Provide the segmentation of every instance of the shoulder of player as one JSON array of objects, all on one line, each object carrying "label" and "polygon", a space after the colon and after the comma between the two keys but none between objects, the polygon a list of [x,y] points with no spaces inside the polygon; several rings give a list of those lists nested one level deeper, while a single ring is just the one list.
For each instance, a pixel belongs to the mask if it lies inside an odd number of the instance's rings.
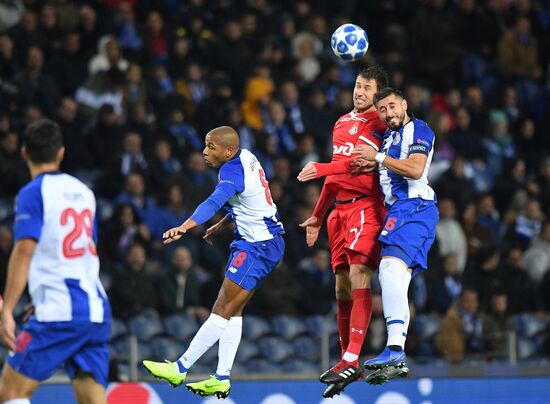
[{"label": "shoulder of player", "polygon": [[220,177],[228,176],[233,176],[239,173],[242,173],[247,160],[250,158],[249,156],[255,157],[249,151],[245,149],[241,149],[235,157],[230,160],[226,162],[221,166],[219,171]]},{"label": "shoulder of player", "polygon": [[415,134],[415,136],[421,135],[428,136],[435,136],[435,134],[428,124],[424,121],[420,119],[416,118],[412,118],[411,123],[413,126]]},{"label": "shoulder of player", "polygon": [[41,189],[43,178],[43,176],[38,176],[40,177],[35,178],[22,187],[17,194],[17,198],[26,197],[36,193],[41,194]]}]

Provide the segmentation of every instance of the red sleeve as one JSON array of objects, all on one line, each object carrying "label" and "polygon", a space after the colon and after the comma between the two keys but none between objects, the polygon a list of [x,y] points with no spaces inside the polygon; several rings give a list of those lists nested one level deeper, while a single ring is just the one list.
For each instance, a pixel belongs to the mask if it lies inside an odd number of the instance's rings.
[{"label": "red sleeve", "polygon": [[332,204],[334,200],[334,195],[333,191],[328,189],[328,188],[324,183],[320,195],[313,212],[312,215],[318,219],[317,224],[319,226],[321,226],[324,218],[329,208]]},{"label": "red sleeve", "polygon": [[350,165],[353,160],[351,159],[344,159],[336,161],[332,161],[328,163],[314,163],[317,170],[316,178],[318,178],[330,175],[341,174],[345,174],[349,172]]}]

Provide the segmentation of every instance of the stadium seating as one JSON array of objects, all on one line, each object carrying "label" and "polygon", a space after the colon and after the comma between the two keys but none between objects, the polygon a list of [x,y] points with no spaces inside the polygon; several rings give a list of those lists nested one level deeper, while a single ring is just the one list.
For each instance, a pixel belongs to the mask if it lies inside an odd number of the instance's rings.
[{"label": "stadium seating", "polygon": [[319,361],[321,356],[320,347],[320,339],[318,338],[307,336],[301,336],[292,341],[297,357],[304,360],[315,361]]},{"label": "stadium seating", "polygon": [[265,357],[272,362],[280,362],[286,359],[295,354],[295,350],[292,344],[286,340],[282,338],[276,337],[267,337],[259,340],[260,349],[264,357]]},{"label": "stadium seating", "polygon": [[120,337],[124,336],[128,334],[128,328],[126,324],[121,320],[114,318],[112,319],[111,328],[111,340],[114,340]]},{"label": "stadium seating", "polygon": [[239,346],[236,357],[236,362],[243,364],[256,357],[261,356],[260,349],[257,342],[245,339],[242,339]]},{"label": "stadium seating", "polygon": [[312,335],[320,337],[320,336],[328,334],[329,335],[334,334],[338,332],[337,325],[334,316],[329,316],[315,315],[313,316],[308,316],[305,320],[305,322],[308,332]]},{"label": "stadium seating", "polygon": [[135,316],[129,320],[128,325],[130,330],[132,334],[136,335],[140,341],[145,341],[149,340],[153,337],[163,333],[164,331],[163,326],[156,312],[152,310],[147,310],[140,314]]},{"label": "stadium seating", "polygon": [[185,348],[182,344],[170,338],[166,337],[158,337],[160,338],[155,338],[150,342],[150,346],[152,350],[155,360],[162,360],[166,359],[172,361],[173,361],[179,358]]},{"label": "stadium seating", "polygon": [[197,331],[199,327],[197,321],[193,318],[184,314],[175,314],[164,319],[164,327],[167,334],[177,340],[182,342],[192,338]]},{"label": "stadium seating", "polygon": [[291,339],[297,336],[307,333],[307,329],[302,318],[284,315],[272,317],[271,323],[274,331],[278,336],[288,339]]},{"label": "stadium seating", "polygon": [[300,359],[291,359],[287,361],[284,361],[281,365],[282,370],[285,372],[320,372],[320,367],[319,363],[316,363],[312,361],[307,361]]},{"label": "stadium seating", "polygon": [[545,331],[546,327],[546,322],[539,318],[529,314],[522,314],[517,316],[516,330],[517,330],[519,336],[522,337],[531,338]]},{"label": "stadium seating", "polygon": [[277,364],[262,358],[257,359],[252,359],[246,366],[247,372],[257,373],[280,372],[282,371],[282,367]]},{"label": "stadium seating", "polygon": [[267,335],[271,334],[272,332],[269,322],[265,319],[254,315],[250,315],[243,318],[243,337],[250,339],[256,339],[261,337]]}]

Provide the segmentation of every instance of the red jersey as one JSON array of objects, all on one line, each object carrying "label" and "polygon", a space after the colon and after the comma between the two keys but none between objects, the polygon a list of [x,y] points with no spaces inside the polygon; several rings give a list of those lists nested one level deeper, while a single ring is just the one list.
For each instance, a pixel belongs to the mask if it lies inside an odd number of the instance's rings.
[{"label": "red jersey", "polygon": [[357,144],[369,144],[378,151],[382,144],[382,133],[386,130],[386,126],[379,118],[377,111],[358,113],[352,111],[336,120],[333,130],[333,155],[331,163],[317,163],[317,177],[328,176],[323,187],[323,191],[313,214],[320,213],[322,217],[326,211],[325,206],[333,201],[324,199],[332,196],[339,200],[347,200],[366,195],[370,197],[381,198],[378,173],[374,171],[353,176],[350,172],[350,165],[354,158],[352,152]]}]

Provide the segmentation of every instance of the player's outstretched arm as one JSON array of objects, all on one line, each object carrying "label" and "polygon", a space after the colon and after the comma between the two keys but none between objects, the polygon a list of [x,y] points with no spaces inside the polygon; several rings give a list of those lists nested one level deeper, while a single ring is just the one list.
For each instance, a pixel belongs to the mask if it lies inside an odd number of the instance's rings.
[{"label": "player's outstretched arm", "polygon": [[186,220],[183,224],[177,227],[172,228],[163,233],[164,244],[168,244],[178,240],[188,231],[193,228],[197,226],[197,223],[191,218]]},{"label": "player's outstretched arm", "polygon": [[163,234],[164,244],[168,244],[179,239],[189,230],[210,220],[216,213],[236,192],[234,184],[227,182],[219,182],[214,191],[208,198],[197,207],[191,217],[188,219],[180,226],[170,229]]},{"label": "player's outstretched arm", "polygon": [[353,161],[352,159],[347,160],[332,161],[328,163],[308,162],[301,171],[297,177],[299,181],[304,182],[330,175],[344,174],[349,172],[350,166]]},{"label": "player's outstretched arm", "polygon": [[23,238],[16,242],[9,260],[5,295],[1,315],[1,331],[3,343],[11,350],[15,352],[15,344],[16,340],[15,333],[15,321],[13,315],[13,311],[23,292],[27,284],[31,259],[34,253],[37,244],[35,240],[28,238]]}]

